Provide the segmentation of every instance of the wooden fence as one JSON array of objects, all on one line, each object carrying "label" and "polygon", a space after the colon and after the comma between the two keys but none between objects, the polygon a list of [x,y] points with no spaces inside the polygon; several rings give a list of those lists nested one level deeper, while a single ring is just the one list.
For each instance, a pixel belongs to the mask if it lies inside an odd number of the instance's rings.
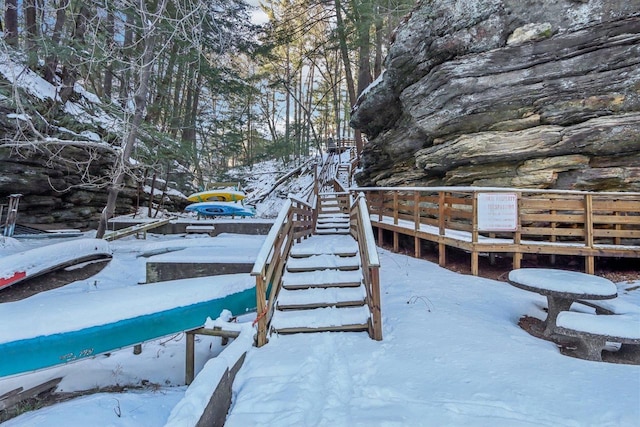
[{"label": "wooden fence", "polygon": [[392,231],[394,250],[398,250],[398,235],[405,235],[414,237],[415,256],[420,257],[420,240],[438,243],[439,265],[446,266],[446,246],[467,250],[471,255],[471,273],[478,275],[478,258],[480,253],[493,254],[504,253],[513,255],[513,268],[519,268],[524,254],[572,255],[585,258],[585,272],[594,274],[596,257],[619,257],[640,258],[640,193],[609,193],[469,187],[395,187],[391,188],[357,188],[366,194],[373,227],[378,229],[378,243],[383,244],[383,230]]}]

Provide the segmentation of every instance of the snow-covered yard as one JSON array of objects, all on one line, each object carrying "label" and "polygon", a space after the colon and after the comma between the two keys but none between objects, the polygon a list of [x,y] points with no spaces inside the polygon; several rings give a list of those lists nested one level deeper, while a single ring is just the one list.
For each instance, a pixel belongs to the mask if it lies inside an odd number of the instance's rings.
[{"label": "snow-covered yard", "polygon": [[[235,397],[227,424],[231,426],[258,425],[488,425],[637,426],[640,421],[640,366],[592,362],[562,356],[554,344],[531,336],[516,324],[523,314],[544,319],[546,302],[542,296],[515,288],[507,283],[454,273],[428,262],[380,250],[384,341],[376,342],[363,333],[332,333],[271,337],[270,343],[261,349],[251,348],[233,387]],[[133,355],[130,348],[31,374],[0,379],[0,395],[19,386],[27,387],[63,375],[58,391],[70,391],[117,385],[149,385],[144,389],[120,393],[99,393],[31,412],[5,422],[6,426],[83,426],[87,425],[162,426],[169,418],[174,405],[184,396],[184,335],[180,334],[143,345],[142,355]],[[95,292],[119,286],[136,286],[141,279],[145,258],[136,256],[164,245],[181,245],[186,237],[150,235],[149,242],[129,238],[112,243],[114,259],[95,277],[26,299],[45,309],[48,298],[63,293]],[[196,363],[197,371],[222,349],[219,338],[198,337]],[[640,292],[628,283],[619,283],[619,298],[640,306]],[[215,238],[189,238],[189,245],[210,244]],[[254,314],[241,316],[239,322],[252,322]]]}]

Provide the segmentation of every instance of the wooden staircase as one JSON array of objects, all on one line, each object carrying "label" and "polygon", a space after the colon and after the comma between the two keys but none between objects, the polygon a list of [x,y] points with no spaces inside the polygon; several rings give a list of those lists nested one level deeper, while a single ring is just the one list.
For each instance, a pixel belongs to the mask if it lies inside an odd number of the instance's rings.
[{"label": "wooden staircase", "polygon": [[282,288],[278,296],[275,310],[271,324],[271,331],[280,334],[287,334],[307,332],[367,331],[369,327],[370,312],[366,302],[366,290],[363,284],[363,277],[357,241],[349,233],[349,216],[338,211],[330,212],[325,211],[319,216],[316,234],[292,247],[282,280]]},{"label": "wooden staircase", "polygon": [[348,198],[341,194],[333,193],[324,193],[319,196],[319,201],[318,216],[316,226],[315,234],[322,235],[327,235],[341,234],[348,235],[350,231],[350,217],[348,213]]}]

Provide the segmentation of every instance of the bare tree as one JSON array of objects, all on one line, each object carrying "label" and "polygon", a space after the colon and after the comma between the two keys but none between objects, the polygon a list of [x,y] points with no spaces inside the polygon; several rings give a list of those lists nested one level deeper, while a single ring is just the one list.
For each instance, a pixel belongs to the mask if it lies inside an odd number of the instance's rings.
[{"label": "bare tree", "polygon": [[102,239],[107,229],[108,220],[114,215],[117,197],[123,185],[127,172],[127,166],[137,139],[140,126],[144,118],[144,113],[146,108],[149,80],[154,62],[154,51],[158,20],[158,16],[165,12],[166,0],[162,0],[153,14],[148,12],[145,0],[140,0],[139,9],[141,17],[142,35],[144,50],[140,63],[138,75],[139,83],[134,97],[135,109],[133,117],[116,166],[116,176],[108,191],[107,203],[101,214],[96,237]]}]

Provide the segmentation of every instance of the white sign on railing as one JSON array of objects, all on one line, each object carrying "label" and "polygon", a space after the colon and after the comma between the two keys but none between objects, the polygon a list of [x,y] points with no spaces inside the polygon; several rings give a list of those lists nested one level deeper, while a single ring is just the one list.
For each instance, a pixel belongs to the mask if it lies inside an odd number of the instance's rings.
[{"label": "white sign on railing", "polygon": [[518,198],[516,193],[478,193],[477,198],[477,222],[479,231],[516,231],[518,223]]}]

